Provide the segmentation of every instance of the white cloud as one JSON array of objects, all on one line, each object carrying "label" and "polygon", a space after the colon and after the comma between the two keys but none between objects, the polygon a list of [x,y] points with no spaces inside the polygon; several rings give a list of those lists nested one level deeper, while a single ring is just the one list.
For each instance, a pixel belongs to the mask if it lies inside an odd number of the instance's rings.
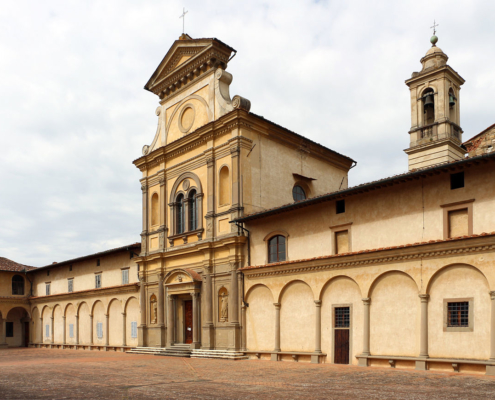
[{"label": "white cloud", "polygon": [[156,128],[156,97],[141,89],[182,29],[181,9],[187,7],[186,30],[192,37],[217,37],[239,51],[228,67],[234,77],[231,92],[249,98],[254,112],[357,160],[359,165],[350,173],[350,185],[399,173],[407,170],[407,156],[401,151],[407,147],[410,123],[408,90],[403,82],[420,68],[419,60],[428,50],[433,18],[439,22],[439,45],[450,57],[449,64],[467,80],[462,91],[462,124],[466,139],[494,123],[493,113],[495,33],[491,28],[495,5],[492,1],[297,1],[245,2],[189,1],[111,1],[15,1],[2,4],[0,50],[0,134],[3,152],[0,161],[0,254],[20,262],[38,266],[138,241],[141,228],[139,172],[132,164],[144,144],[151,142]]}]

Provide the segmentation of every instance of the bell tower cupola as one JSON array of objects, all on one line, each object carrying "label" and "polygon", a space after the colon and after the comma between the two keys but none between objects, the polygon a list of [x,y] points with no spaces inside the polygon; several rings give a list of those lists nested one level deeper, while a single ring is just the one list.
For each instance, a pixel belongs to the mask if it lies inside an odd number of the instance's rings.
[{"label": "bell tower cupola", "polygon": [[464,158],[465,152],[461,147],[463,131],[460,126],[460,89],[465,81],[458,73],[447,64],[448,57],[436,44],[439,38],[435,35],[430,38],[432,46],[421,60],[422,68],[420,72],[414,72],[411,78],[405,81],[410,90],[411,112],[410,146],[405,151],[408,156],[409,170],[431,166]]}]

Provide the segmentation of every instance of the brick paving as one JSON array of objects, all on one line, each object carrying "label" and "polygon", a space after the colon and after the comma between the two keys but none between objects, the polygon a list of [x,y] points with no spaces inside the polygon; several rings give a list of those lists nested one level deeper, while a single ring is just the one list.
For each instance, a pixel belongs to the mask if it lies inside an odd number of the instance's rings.
[{"label": "brick paving", "polygon": [[277,362],[253,360],[236,361],[178,358],[108,352],[40,349],[0,349],[0,399],[116,399],[120,400],[149,399],[308,399],[495,399],[495,378],[481,375],[394,370],[389,368],[365,368],[327,364],[319,365],[291,362]]}]

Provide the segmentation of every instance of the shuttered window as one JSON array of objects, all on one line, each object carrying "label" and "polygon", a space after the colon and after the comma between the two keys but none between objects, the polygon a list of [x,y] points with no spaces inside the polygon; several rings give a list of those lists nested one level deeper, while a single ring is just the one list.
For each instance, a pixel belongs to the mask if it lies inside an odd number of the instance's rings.
[{"label": "shuttered window", "polygon": [[74,338],[74,324],[69,324],[69,336],[70,338]]},{"label": "shuttered window", "polygon": [[68,279],[68,292],[73,292],[73,279]]},{"label": "shuttered window", "polygon": [[46,295],[50,295],[50,284],[48,283],[46,283]]},{"label": "shuttered window", "polygon": [[129,282],[129,270],[127,269],[123,269],[122,272],[122,284],[128,284]]},{"label": "shuttered window", "polygon": [[101,322],[97,322],[96,328],[97,332],[97,337],[100,339],[104,338],[103,337],[103,324]]},{"label": "shuttered window", "polygon": [[137,322],[133,322],[135,321],[131,322],[131,338],[137,338]]},{"label": "shuttered window", "polygon": [[101,274],[97,274],[96,276],[95,274],[95,288],[101,288]]},{"label": "shuttered window", "polygon": [[340,254],[349,252],[349,239],[348,230],[337,232],[335,234],[335,252],[336,254]]},{"label": "shuttered window", "polygon": [[48,324],[45,326],[45,335],[47,338],[51,335],[49,335],[50,331],[50,328]]}]

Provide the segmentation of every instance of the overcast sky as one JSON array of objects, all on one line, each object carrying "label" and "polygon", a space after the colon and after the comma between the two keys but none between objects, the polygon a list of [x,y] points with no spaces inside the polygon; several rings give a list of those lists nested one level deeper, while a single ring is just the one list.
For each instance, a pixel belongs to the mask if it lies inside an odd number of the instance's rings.
[{"label": "overcast sky", "polygon": [[142,88],[172,44],[182,32],[181,8],[186,7],[186,32],[194,38],[216,37],[239,51],[227,69],[234,77],[230,92],[250,99],[253,112],[359,161],[350,174],[350,186],[407,171],[407,134],[410,127],[409,93],[404,81],[421,68],[419,61],[428,49],[434,17],[438,23],[439,46],[450,57],[448,62],[466,81],[461,93],[461,122],[466,140],[495,122],[495,29],[493,24],[495,1],[477,1],[267,1],[122,1],[2,1],[0,8],[0,255],[24,264],[40,266],[140,241],[141,215],[140,171],[132,165],[144,144],[150,144],[155,134],[157,97]]}]

